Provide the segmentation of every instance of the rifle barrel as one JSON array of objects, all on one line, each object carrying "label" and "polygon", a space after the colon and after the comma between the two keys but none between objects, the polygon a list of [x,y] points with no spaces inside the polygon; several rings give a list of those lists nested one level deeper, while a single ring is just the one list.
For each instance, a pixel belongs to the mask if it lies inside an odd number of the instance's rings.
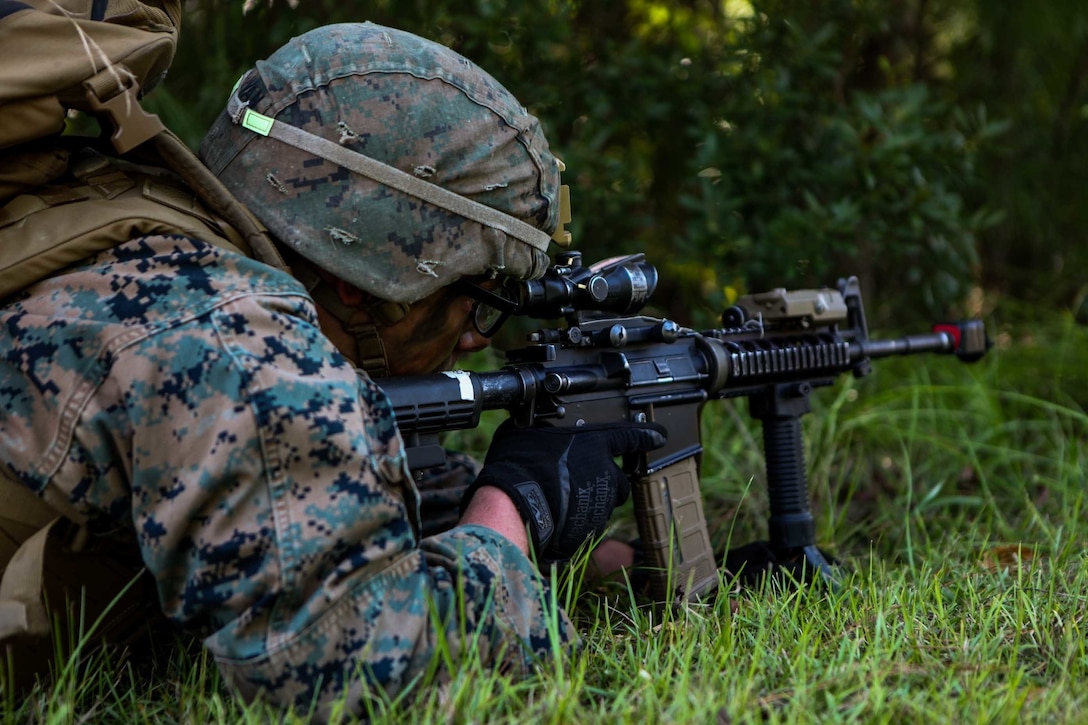
[{"label": "rifle barrel", "polygon": [[889,357],[896,355],[906,355],[930,352],[941,353],[951,353],[956,351],[955,343],[950,335],[944,332],[913,335],[900,338],[879,340],[866,340],[850,344],[852,359]]}]

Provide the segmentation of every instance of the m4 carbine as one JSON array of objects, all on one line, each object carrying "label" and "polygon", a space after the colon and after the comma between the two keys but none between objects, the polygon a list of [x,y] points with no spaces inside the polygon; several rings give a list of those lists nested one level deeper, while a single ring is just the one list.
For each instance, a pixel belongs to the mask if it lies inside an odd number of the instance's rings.
[{"label": "m4 carbine", "polygon": [[430,375],[382,379],[381,386],[391,399],[413,471],[443,463],[445,454],[437,439],[441,432],[476,427],[484,410],[506,409],[518,424],[571,426],[622,421],[656,421],[669,431],[666,447],[624,460],[632,485],[635,516],[656,599],[675,603],[713,593],[719,579],[702,506],[699,484],[700,414],[706,401],[747,396],[751,415],[761,421],[770,510],[769,545],[779,560],[797,560],[832,579],[831,565],[816,545],[803,452],[801,416],[809,411],[812,389],[830,384],[841,374],[867,375],[871,359],[928,352],[953,353],[968,363],[982,358],[989,345],[981,320],[936,325],[931,333],[886,340],[869,339],[857,277],[839,280],[836,288],[771,292],[743,296],[722,315],[722,327],[698,332],[668,320],[637,315],[656,287],[657,271],[640,255],[616,258],[583,268],[579,252],[566,252],[541,280],[517,283],[517,314],[544,319],[565,318],[566,325],[531,332],[526,346],[506,352],[507,363],[500,370],[484,372],[454,371]]}]

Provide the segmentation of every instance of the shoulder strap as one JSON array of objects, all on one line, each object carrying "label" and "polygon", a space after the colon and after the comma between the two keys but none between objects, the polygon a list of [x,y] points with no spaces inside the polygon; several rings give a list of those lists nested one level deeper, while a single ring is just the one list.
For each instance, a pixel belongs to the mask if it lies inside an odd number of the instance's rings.
[{"label": "shoulder strap", "polygon": [[150,173],[137,166],[120,162],[91,151],[74,156],[69,168],[70,181],[42,186],[12,199],[0,209],[0,299],[28,286],[96,253],[137,237],[158,234],[181,234],[251,256],[251,249],[233,227],[206,209],[193,192],[161,170]]},{"label": "shoulder strap", "polygon": [[0,116],[0,149],[59,134],[63,128],[67,109],[88,91],[93,91],[106,103],[116,96],[115,89],[135,85],[149,92],[165,74],[174,56],[180,22],[181,0],[9,0],[0,3],[0,45],[6,50],[0,64],[0,105],[5,110]]},{"label": "shoulder strap", "polygon": [[[67,169],[67,157],[59,143],[69,108],[91,114],[113,130],[110,140],[117,154],[124,155],[135,149],[154,149],[214,213],[239,233],[252,257],[284,270],[287,266],[255,217],[227,190],[180,140],[166,129],[158,117],[141,109],[139,97],[160,82],[174,56],[181,16],[181,0],[0,0],[0,45],[6,50],[0,62],[0,204],[20,194],[34,194],[39,186],[57,181]],[[67,245],[70,234],[59,242],[72,253],[65,255],[50,254],[49,262],[31,276],[50,273],[77,259],[71,255],[84,249]],[[5,267],[0,297],[31,282],[11,282]],[[101,249],[118,242],[118,237],[103,238]]]}]

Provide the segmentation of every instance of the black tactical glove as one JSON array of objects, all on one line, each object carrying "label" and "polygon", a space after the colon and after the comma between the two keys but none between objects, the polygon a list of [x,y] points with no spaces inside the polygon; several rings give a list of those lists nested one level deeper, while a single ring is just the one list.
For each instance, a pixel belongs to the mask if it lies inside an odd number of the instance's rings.
[{"label": "black tactical glove", "polygon": [[587,538],[602,534],[615,506],[623,503],[629,496],[630,486],[626,476],[613,459],[618,455],[660,448],[666,441],[664,426],[653,423],[616,423],[567,428],[549,427],[519,428],[508,419],[496,431],[480,474],[466,492],[461,505],[463,510],[477,488],[487,485],[501,489],[512,499],[530,529],[534,550],[547,560],[569,559]]}]

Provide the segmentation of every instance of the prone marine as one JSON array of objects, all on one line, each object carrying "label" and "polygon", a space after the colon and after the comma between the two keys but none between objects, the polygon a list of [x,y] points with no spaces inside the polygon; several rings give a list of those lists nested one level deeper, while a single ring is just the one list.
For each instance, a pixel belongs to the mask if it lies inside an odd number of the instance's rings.
[{"label": "prone marine", "polygon": [[[663,445],[665,432],[653,423],[593,427],[577,431],[499,429],[479,473],[461,458],[421,491],[435,506],[423,509],[380,378],[448,369],[464,354],[484,348],[509,302],[498,293],[503,281],[540,277],[548,266],[548,239],[559,223],[559,167],[534,117],[489,74],[449,49],[403,31],[362,23],[326,26],[297,37],[244,75],[200,147],[201,158],[215,176],[266,228],[285,264],[277,266],[248,256],[232,234],[141,233],[125,238],[0,301],[0,473],[98,545],[84,551],[146,569],[149,590],[168,621],[201,638],[228,682],[240,695],[327,713],[338,701],[359,714],[376,688],[395,695],[429,667],[437,648],[476,645],[483,660],[510,672],[527,672],[537,660],[575,645],[578,636],[565,614],[549,626],[553,596],[532,559],[562,560],[601,532],[630,487],[613,457]],[[150,177],[152,188],[165,173],[90,153],[72,156],[81,183]],[[463,494],[449,485],[473,480]]]}]

